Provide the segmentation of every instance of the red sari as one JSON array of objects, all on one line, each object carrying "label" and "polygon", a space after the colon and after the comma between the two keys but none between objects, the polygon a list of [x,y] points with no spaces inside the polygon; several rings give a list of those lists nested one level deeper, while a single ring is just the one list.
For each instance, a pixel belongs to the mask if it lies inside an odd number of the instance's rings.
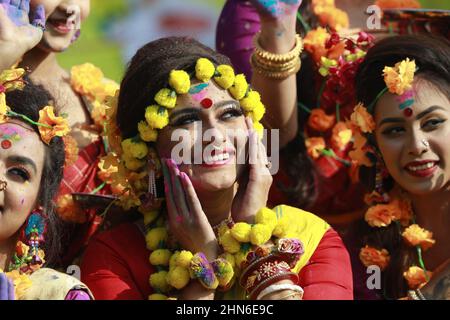
[{"label": "red sari", "polygon": [[[140,300],[147,299],[149,295],[153,293],[149,284],[149,277],[155,271],[147,259],[151,253],[146,247],[144,235],[137,223],[133,224],[127,223],[100,234],[93,238],[86,251],[81,266],[82,280],[92,291],[97,300]],[[305,290],[303,300],[348,300],[353,299],[353,290],[352,273],[349,255],[339,235],[333,229],[329,228],[324,233],[314,251],[299,273],[299,285]]]}]

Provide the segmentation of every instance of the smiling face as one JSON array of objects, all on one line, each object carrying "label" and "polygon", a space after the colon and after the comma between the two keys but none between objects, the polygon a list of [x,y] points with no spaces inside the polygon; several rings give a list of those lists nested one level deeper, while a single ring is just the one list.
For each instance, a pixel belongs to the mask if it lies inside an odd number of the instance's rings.
[{"label": "smiling face", "polygon": [[404,189],[413,194],[425,194],[439,190],[449,185],[450,177],[450,99],[429,82],[417,77],[413,85],[413,95],[412,116],[400,109],[398,96],[387,93],[378,101],[375,111],[376,130],[375,131],[377,144],[382,155],[388,171],[395,181]]},{"label": "smiling face", "polygon": [[[243,111],[239,105],[238,101],[232,98],[228,91],[220,88],[212,80],[201,91],[198,82],[193,82],[191,89],[194,93],[190,93],[178,96],[176,107],[170,111],[170,124],[159,132],[157,144],[157,150],[160,158],[170,158],[174,155],[179,155],[184,159],[178,167],[190,176],[196,191],[216,191],[232,187],[244,169],[244,165],[236,163],[245,163],[245,148],[248,137],[248,132]],[[180,143],[180,138],[171,139],[177,135],[188,137]],[[181,146],[183,151],[179,152]]]},{"label": "smiling face", "polygon": [[35,209],[40,187],[42,173],[44,165],[45,153],[45,147],[39,136],[31,127],[19,121],[12,121],[0,124],[0,180],[6,183],[6,188],[0,192],[0,242],[5,241],[14,235],[24,223],[32,210]]},{"label": "smiling face", "polygon": [[46,51],[59,52],[66,50],[72,42],[72,40],[80,28],[79,24],[86,19],[90,11],[90,0],[31,0],[31,6],[44,5],[47,20],[46,25],[46,29],[44,33],[43,38],[40,44],[40,48]]}]

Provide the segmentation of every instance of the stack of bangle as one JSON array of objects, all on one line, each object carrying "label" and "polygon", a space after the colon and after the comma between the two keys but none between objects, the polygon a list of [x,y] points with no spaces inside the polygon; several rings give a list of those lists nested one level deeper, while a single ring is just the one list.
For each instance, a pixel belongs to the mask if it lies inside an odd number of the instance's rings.
[{"label": "stack of bangle", "polygon": [[296,38],[296,42],[294,48],[289,52],[285,54],[274,54],[263,49],[258,42],[259,36],[259,32],[254,38],[255,51],[251,57],[251,63],[254,71],[266,77],[274,79],[284,79],[296,73],[300,70],[301,64],[300,55],[303,49],[303,43],[301,38],[297,33]]},{"label": "stack of bangle", "polygon": [[274,284],[267,287],[259,293],[256,299],[259,300],[272,293],[281,291],[290,290],[289,294],[285,295],[278,299],[283,300],[294,296],[299,300],[301,300],[303,296],[304,291],[303,290],[300,286],[292,284]]}]

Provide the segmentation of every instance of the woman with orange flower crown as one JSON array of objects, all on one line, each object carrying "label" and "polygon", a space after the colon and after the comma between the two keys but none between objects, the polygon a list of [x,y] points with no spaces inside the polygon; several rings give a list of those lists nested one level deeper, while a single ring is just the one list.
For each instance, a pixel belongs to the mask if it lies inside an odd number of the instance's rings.
[{"label": "woman with orange flower crown", "polygon": [[267,105],[267,112],[263,122],[267,127],[280,129],[280,143],[282,168],[275,177],[268,201],[274,204],[287,203],[306,209],[319,215],[336,227],[343,227],[351,221],[358,218],[357,214],[343,214],[360,209],[364,205],[361,187],[354,174],[354,168],[348,156],[352,138],[350,129],[344,122],[351,113],[356,102],[353,83],[355,71],[373,40],[373,35],[385,33],[385,28],[369,30],[368,22],[376,20],[377,15],[367,16],[366,11],[370,5],[375,4],[382,8],[394,3],[396,8],[407,6],[417,8],[420,4],[415,0],[408,1],[340,0],[284,0],[262,1],[227,0],[218,24],[216,45],[220,52],[229,56],[238,70],[252,76],[252,85],[261,93],[262,101]]},{"label": "woman with orange flower crown", "polygon": [[22,78],[25,71],[21,69],[12,69],[0,72],[0,157],[0,300],[89,300],[93,298],[88,288],[77,279],[49,268],[58,264],[61,253],[61,244],[64,240],[64,232],[61,226],[61,222],[54,210],[53,196],[58,190],[62,177],[65,160],[65,152],[63,138],[70,131],[67,119],[55,115],[53,106],[49,106],[50,96],[43,88],[26,82]]},{"label": "woman with orange flower crown", "polygon": [[[450,279],[450,148],[450,42],[443,38],[419,36],[398,36],[382,40],[370,49],[356,76],[359,103],[354,109],[350,123],[354,130],[355,140],[350,156],[357,163],[362,181],[367,185],[369,192],[364,199],[369,207],[366,211],[364,221],[355,226],[355,230],[348,240],[353,258],[355,291],[356,298],[382,297],[389,299],[397,299],[407,296],[411,299],[449,299]],[[365,280],[367,267],[378,269],[378,286]]]},{"label": "woman with orange flower crown", "polygon": [[[97,177],[99,158],[105,154],[106,139],[102,138],[106,107],[105,103],[109,96],[114,96],[119,86],[112,81],[105,79],[101,71],[89,63],[72,67],[70,74],[57,63],[57,54],[66,50],[80,35],[81,24],[90,12],[90,0],[35,0],[1,1],[0,9],[0,22],[1,26],[0,43],[2,47],[2,58],[10,64],[6,68],[20,60],[20,66],[31,70],[30,77],[35,83],[43,85],[55,98],[55,106],[61,114],[66,114],[72,131],[65,139],[71,150],[70,164],[66,167],[58,198],[58,214],[66,221],[74,225],[74,239],[67,254],[66,260],[69,264],[94,230],[88,226],[97,226],[102,219],[91,210],[83,210],[73,202],[72,194],[77,193],[106,195],[112,191]],[[28,19],[31,6],[33,19]],[[90,207],[90,203],[83,203],[84,208]]]},{"label": "woman with orange flower crown", "polygon": [[103,159],[105,181],[121,191],[119,202],[124,209],[134,208],[143,215],[133,223],[126,223],[95,237],[88,246],[82,262],[82,277],[98,299],[268,299],[289,300],[310,299],[352,299],[351,271],[348,254],[339,236],[325,221],[308,212],[284,204],[270,209],[266,207],[268,191],[272,182],[264,146],[260,140],[264,130],[260,122],[265,110],[258,93],[248,85],[243,74],[236,74],[226,58],[192,39],[184,38],[164,38],[145,45],[133,58],[122,82],[117,105],[113,110],[110,122],[117,149]]}]

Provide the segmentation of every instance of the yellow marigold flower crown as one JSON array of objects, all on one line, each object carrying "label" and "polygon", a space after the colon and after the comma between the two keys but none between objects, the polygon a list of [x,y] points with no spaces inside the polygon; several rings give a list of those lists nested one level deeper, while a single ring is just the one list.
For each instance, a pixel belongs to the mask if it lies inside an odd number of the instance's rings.
[{"label": "yellow marigold flower crown", "polygon": [[[147,164],[151,162],[157,178],[161,175],[161,166],[156,151],[151,144],[157,141],[159,131],[169,124],[169,110],[176,106],[178,95],[190,93],[191,87],[191,77],[185,70],[172,70],[169,75],[168,87],[162,88],[155,94],[154,103],[148,106],[145,111],[145,118],[137,124],[138,136],[122,140],[115,124],[117,109],[117,98],[110,101],[109,116],[109,122],[106,129],[110,146],[115,145],[115,152],[111,152],[99,165],[102,178],[106,183],[111,184],[112,188],[119,197],[119,204],[127,210],[133,207],[138,207],[142,204],[139,198],[146,194],[151,187],[149,183]],[[195,72],[195,78],[203,83],[213,80],[222,88],[229,91],[232,97],[239,101],[245,115],[252,118],[255,131],[262,137],[264,127],[260,122],[265,113],[265,108],[258,93],[250,88],[243,74],[236,75],[233,68],[228,65],[221,65],[215,66],[209,59],[201,58],[196,61]]]},{"label": "yellow marigold flower crown", "polygon": [[45,144],[49,145],[53,137],[57,136],[63,138],[71,131],[67,120],[63,117],[55,115],[53,106],[46,106],[39,111],[39,120],[36,122],[22,114],[16,113],[9,108],[6,103],[6,93],[15,90],[22,90],[26,84],[23,78],[25,70],[21,68],[15,68],[6,70],[0,73],[0,123],[3,123],[7,121],[9,116],[19,118],[33,125],[37,126],[42,140]]}]

